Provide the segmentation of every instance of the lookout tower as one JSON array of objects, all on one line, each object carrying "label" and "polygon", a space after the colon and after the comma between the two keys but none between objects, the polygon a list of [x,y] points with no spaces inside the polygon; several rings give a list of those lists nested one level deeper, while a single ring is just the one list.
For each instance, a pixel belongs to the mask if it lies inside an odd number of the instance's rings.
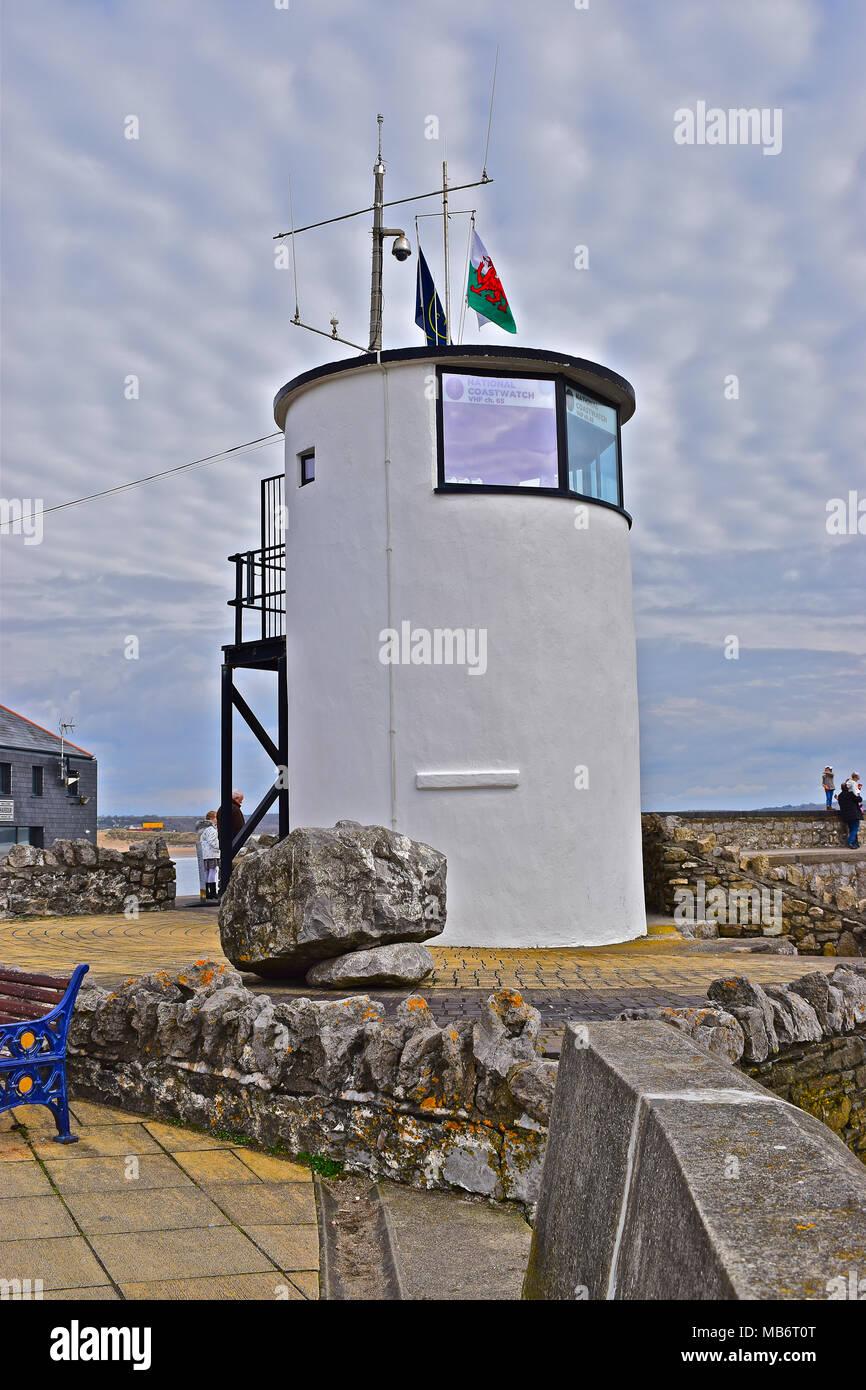
[{"label": "lookout tower", "polygon": [[292,825],[332,825],[338,818],[381,824],[436,846],[448,857],[448,921],[443,941],[469,945],[559,946],[620,941],[644,934],[636,670],[629,541],[631,520],[623,500],[621,430],[636,408],[630,383],[603,366],[553,351],[483,345],[381,351],[321,366],[291,380],[275,397],[275,419],[285,434],[287,529],[285,559],[289,796]]}]

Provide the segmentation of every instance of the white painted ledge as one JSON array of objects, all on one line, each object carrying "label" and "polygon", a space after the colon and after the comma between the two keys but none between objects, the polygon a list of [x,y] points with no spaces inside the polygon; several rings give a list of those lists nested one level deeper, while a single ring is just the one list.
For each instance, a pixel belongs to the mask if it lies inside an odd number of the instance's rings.
[{"label": "white painted ledge", "polygon": [[421,789],[441,790],[450,789],[511,788],[518,786],[520,775],[519,770],[472,770],[470,771],[432,771],[416,773],[416,788]]}]

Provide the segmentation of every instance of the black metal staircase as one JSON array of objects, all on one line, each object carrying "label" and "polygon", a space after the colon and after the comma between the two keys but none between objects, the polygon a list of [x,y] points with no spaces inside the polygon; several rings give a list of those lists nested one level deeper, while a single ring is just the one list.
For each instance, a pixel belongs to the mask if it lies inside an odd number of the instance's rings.
[{"label": "black metal staircase", "polygon": [[[289,834],[288,757],[288,705],[285,624],[285,541],[284,475],[278,474],[261,480],[261,546],[228,557],[235,568],[234,597],[227,602],[234,610],[234,643],[222,648],[220,822],[222,827],[220,877],[221,891],[229,881],[233,858],[256,828],[274,801],[278,800],[279,838]],[[275,777],[237,835],[225,834],[225,827],[232,827],[233,714],[236,709],[275,766]],[[242,669],[274,671],[277,677],[277,741],[276,745],[235,685],[235,671]]]}]

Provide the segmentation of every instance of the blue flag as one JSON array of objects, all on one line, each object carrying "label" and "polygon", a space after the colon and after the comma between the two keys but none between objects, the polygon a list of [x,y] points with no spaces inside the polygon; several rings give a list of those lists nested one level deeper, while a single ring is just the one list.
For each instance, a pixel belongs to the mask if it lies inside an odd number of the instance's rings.
[{"label": "blue flag", "polygon": [[424,331],[427,344],[433,346],[446,345],[447,341],[446,319],[427,262],[419,244],[418,251],[418,261],[415,323]]}]

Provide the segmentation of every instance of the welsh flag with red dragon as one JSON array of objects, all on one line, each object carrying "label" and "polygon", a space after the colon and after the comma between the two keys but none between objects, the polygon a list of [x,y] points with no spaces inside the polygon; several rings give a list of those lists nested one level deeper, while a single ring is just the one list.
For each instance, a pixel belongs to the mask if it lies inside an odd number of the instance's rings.
[{"label": "welsh flag with red dragon", "polygon": [[493,263],[477,233],[473,228],[470,267],[467,289],[467,305],[476,312],[480,329],[485,319],[496,324],[507,332],[516,333],[516,325],[508,301]]}]

